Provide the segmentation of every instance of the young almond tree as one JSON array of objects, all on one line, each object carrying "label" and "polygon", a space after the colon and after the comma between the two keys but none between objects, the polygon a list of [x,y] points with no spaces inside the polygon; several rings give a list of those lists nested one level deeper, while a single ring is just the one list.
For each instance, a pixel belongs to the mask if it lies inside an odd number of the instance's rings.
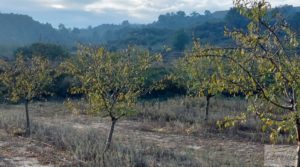
[{"label": "young almond tree", "polygon": [[222,92],[225,89],[217,73],[217,67],[214,61],[218,61],[218,59],[212,60],[214,58],[204,58],[200,59],[194,54],[201,51],[200,43],[196,40],[192,53],[186,53],[185,57],[179,59],[175,65],[175,71],[172,77],[178,84],[183,86],[187,89],[189,94],[193,96],[204,97],[206,98],[205,119],[206,120],[208,119],[210,99],[218,93]]},{"label": "young almond tree", "polygon": [[33,57],[29,59],[24,58],[23,56],[19,55],[14,62],[9,62],[1,61],[2,69],[2,73],[0,73],[0,77],[2,82],[7,89],[8,93],[8,99],[13,102],[24,102],[25,106],[26,120],[26,135],[30,135],[31,131],[30,124],[30,119],[29,114],[28,105],[34,98],[39,98],[43,95],[48,94],[46,88],[51,84],[52,80],[52,72],[50,64],[47,60],[40,57]]},{"label": "young almond tree", "polygon": [[110,117],[111,121],[111,127],[107,137],[104,153],[110,148],[115,125],[120,118],[133,114],[137,98],[144,92],[144,83],[147,70],[156,62],[160,60],[160,56],[152,56],[149,52],[138,50],[131,48],[122,52],[114,52],[116,53],[109,52],[102,48],[97,49],[86,48],[82,47],[75,58],[64,63],[64,68],[81,82],[81,85],[72,88],[71,93],[79,93],[83,94],[90,107],[91,112]]},{"label": "young almond tree", "polygon": [[[263,0],[234,0],[235,7],[239,10],[241,14],[249,18],[250,22],[247,27],[247,30],[237,29],[224,31],[226,35],[230,37],[237,42],[233,48],[221,49],[214,48],[204,49],[196,56],[201,58],[212,57],[218,58],[223,61],[218,64],[219,68],[219,73],[229,69],[225,68],[225,63],[230,66],[230,73],[224,74],[221,78],[228,84],[243,92],[249,100],[249,111],[252,111],[235,118],[226,118],[224,125],[227,126],[234,125],[236,121],[244,121],[250,113],[255,113],[260,119],[263,124],[263,130],[269,129],[271,133],[270,138],[273,142],[280,133],[288,133],[291,139],[298,138],[298,159],[300,156],[300,110],[298,109],[300,89],[300,58],[297,52],[298,43],[296,39],[296,34],[292,32],[282,16],[277,13],[270,14],[271,7],[269,3]],[[300,166],[300,161],[298,160],[296,166]]]}]

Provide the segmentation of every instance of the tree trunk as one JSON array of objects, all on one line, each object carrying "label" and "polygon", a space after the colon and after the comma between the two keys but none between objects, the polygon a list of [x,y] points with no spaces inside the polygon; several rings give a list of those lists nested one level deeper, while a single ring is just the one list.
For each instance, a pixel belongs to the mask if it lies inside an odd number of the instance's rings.
[{"label": "tree trunk", "polygon": [[296,162],[295,167],[300,167],[300,158],[299,160],[300,156],[300,118],[297,118],[296,120],[296,124],[297,138],[297,158]]},{"label": "tree trunk", "polygon": [[26,119],[26,135],[29,136],[30,136],[31,132],[30,121],[29,114],[28,105],[29,101],[27,100],[25,101],[25,105]]},{"label": "tree trunk", "polygon": [[208,119],[208,115],[209,109],[210,99],[212,96],[211,95],[207,95],[206,98],[206,104],[205,117],[205,121],[209,120]]},{"label": "tree trunk", "polygon": [[112,122],[110,130],[108,134],[105,146],[103,153],[104,154],[110,147],[112,142],[112,138],[114,130],[115,125],[117,121],[117,119],[116,118],[112,118]]}]

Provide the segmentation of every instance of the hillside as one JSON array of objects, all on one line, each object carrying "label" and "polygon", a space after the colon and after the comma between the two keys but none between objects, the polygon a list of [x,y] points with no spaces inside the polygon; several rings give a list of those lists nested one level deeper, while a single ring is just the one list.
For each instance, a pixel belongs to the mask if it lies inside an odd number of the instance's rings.
[{"label": "hillside", "polygon": [[49,24],[45,24],[39,23],[40,22],[34,20],[30,17],[26,15],[12,14],[0,14],[0,25],[1,23],[0,30],[0,45],[7,44],[22,45],[30,43],[39,41],[48,42],[60,42],[59,35],[60,37],[59,32],[55,29]]},{"label": "hillside", "polygon": [[[75,47],[79,43],[105,46],[111,50],[117,50],[121,48],[125,48],[129,45],[135,45],[146,48],[153,51],[162,51],[166,48],[170,48],[175,51],[180,52],[189,47],[193,38],[199,38],[205,43],[217,45],[224,45],[231,42],[223,36],[224,26],[231,27],[245,28],[247,23],[247,19],[241,16],[233,8],[228,11],[220,11],[214,12],[206,11],[203,15],[196,12],[188,14],[182,11],[160,15],[157,20],[150,24],[143,25],[141,24],[131,24],[127,21],[123,21],[122,23],[117,25],[113,24],[105,24],[94,27],[90,27],[83,29],[76,28],[70,29],[61,24],[58,29],[54,28],[49,23],[43,24],[37,21],[33,20],[30,16],[17,14],[8,14],[0,13],[0,56],[11,56],[14,50],[18,47],[38,42],[59,44],[70,48]],[[300,22],[300,7],[286,6],[273,9],[273,11],[280,11],[287,19],[295,31],[300,32],[299,28]]]}]

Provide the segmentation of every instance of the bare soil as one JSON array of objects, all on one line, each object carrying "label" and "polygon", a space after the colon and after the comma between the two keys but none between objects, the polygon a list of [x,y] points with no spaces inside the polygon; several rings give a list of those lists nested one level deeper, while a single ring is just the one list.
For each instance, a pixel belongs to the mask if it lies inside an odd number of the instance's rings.
[{"label": "bare soil", "polygon": [[67,156],[62,152],[49,145],[38,142],[40,141],[35,141],[28,138],[13,136],[11,136],[4,131],[5,130],[0,130],[0,166],[7,167],[47,167],[60,166],[64,166],[71,163],[66,160]]},{"label": "bare soil", "polygon": [[[149,122],[138,122],[130,120],[120,120],[116,125],[114,136],[120,140],[129,142],[128,144],[142,141],[144,143],[157,146],[161,148],[172,150],[178,152],[189,152],[190,155],[196,157],[196,159],[202,163],[211,159],[209,156],[213,157],[214,161],[225,162],[224,166],[232,166],[235,160],[237,163],[243,163],[243,166],[263,166],[264,162],[264,145],[259,143],[228,139],[228,137],[213,137],[211,136],[207,137],[200,134],[196,136],[180,134],[175,134],[169,131],[165,130],[157,124],[156,126]],[[65,117],[57,117],[49,119],[49,117],[39,117],[35,120],[51,124],[67,124],[79,130],[85,130],[92,128],[99,130],[100,133],[106,134],[110,127],[110,121],[107,119],[103,119],[99,118],[97,119],[86,116],[67,116]],[[211,164],[211,161],[206,163]],[[256,161],[252,162],[254,158]]]},{"label": "bare soil", "polygon": [[[183,154],[188,154],[198,161],[205,166],[210,166],[214,161],[222,162],[222,166],[263,166],[267,164],[264,161],[264,153],[265,145],[255,142],[250,142],[246,140],[239,140],[233,139],[223,136],[208,136],[204,133],[199,132],[199,135],[191,135],[187,132],[186,134],[173,132],[154,122],[126,120],[120,120],[116,125],[114,136],[114,140],[121,140],[128,144],[140,142],[146,143],[150,145],[154,145],[160,148],[171,150]],[[70,155],[62,150],[58,150],[50,145],[31,140],[27,138],[10,136],[4,131],[0,129],[0,166],[43,166],[47,167],[52,166],[72,166]],[[52,125],[67,125],[82,131],[92,128],[100,131],[98,132],[104,135],[109,131],[110,123],[109,119],[104,119],[96,117],[81,115],[59,114],[59,109],[53,109],[55,114],[49,114],[49,108],[45,108],[33,114],[32,120],[40,123]],[[13,108],[19,110],[22,112],[22,108]],[[35,111],[35,108],[30,109]]]}]

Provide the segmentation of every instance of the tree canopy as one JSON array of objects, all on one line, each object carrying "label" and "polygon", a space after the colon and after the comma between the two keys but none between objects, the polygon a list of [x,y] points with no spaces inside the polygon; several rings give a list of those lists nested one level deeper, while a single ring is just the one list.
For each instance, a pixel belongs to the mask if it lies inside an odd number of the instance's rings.
[{"label": "tree canopy", "polygon": [[[235,40],[235,47],[231,48],[206,48],[196,56],[202,58],[212,57],[221,59],[223,61],[214,61],[218,67],[221,78],[227,85],[232,85],[232,89],[244,92],[249,102],[248,111],[237,117],[233,118],[229,117],[225,119],[224,126],[229,126],[233,125],[238,121],[245,121],[247,117],[254,114],[259,117],[263,125],[263,129],[271,131],[271,140],[274,141],[281,131],[288,132],[291,139],[300,138],[299,134],[300,130],[300,115],[296,105],[300,102],[297,96],[300,92],[300,78],[299,74],[300,70],[299,57],[297,53],[298,42],[295,33],[289,27],[287,23],[279,13],[272,16],[267,13],[271,7],[269,3],[265,1],[254,1],[256,0],[243,1],[235,0],[235,5],[242,15],[249,18],[250,22],[247,26],[247,30],[239,29],[226,29],[225,34]],[[230,68],[230,73],[225,72],[228,68],[228,63]]]},{"label": "tree canopy", "polygon": [[11,62],[1,61],[1,69],[0,78],[7,91],[8,99],[13,102],[25,102],[26,120],[27,121],[26,128],[26,134],[29,135],[30,133],[30,123],[28,109],[28,103],[34,99],[38,99],[51,93],[46,90],[52,82],[53,76],[54,73],[48,60],[40,57],[25,58],[20,54],[16,59],[16,60]]},{"label": "tree canopy", "polygon": [[109,147],[112,139],[112,135],[116,121],[122,117],[130,115],[135,112],[134,107],[137,99],[142,93],[146,93],[147,90],[144,90],[145,78],[148,69],[156,62],[160,60],[160,56],[151,55],[149,52],[132,48],[119,52],[110,52],[102,48],[95,49],[84,47],[82,47],[78,53],[77,57],[71,59],[63,64],[64,69],[80,81],[80,85],[76,86],[71,89],[71,93],[82,93],[89,105],[89,109],[92,113],[110,117],[112,122],[112,126],[108,136],[105,152]]}]

